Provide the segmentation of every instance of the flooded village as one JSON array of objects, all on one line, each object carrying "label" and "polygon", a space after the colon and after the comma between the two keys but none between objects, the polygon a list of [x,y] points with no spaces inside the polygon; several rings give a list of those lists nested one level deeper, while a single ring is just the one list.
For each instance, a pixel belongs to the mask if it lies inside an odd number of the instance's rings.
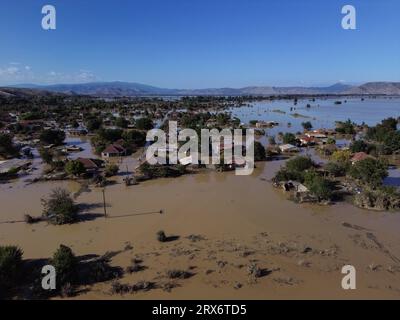
[{"label": "flooded village", "polygon": [[[377,96],[189,97],[154,97],[106,99],[69,95],[11,95],[0,97],[0,249],[19,258],[23,276],[16,279],[0,277],[0,295],[10,298],[56,299],[235,298],[383,298],[398,298],[400,294],[400,170],[400,101],[397,97]],[[237,164],[204,165],[188,161],[180,164],[148,165],[144,156],[147,147],[146,134],[152,128],[168,129],[168,121],[177,121],[179,129],[190,128],[198,132],[204,128],[254,129],[256,140],[254,144],[256,167],[252,175],[238,178],[233,172]],[[65,272],[60,279],[62,286],[57,292],[44,293],[39,289],[40,269],[50,261]],[[346,264],[356,265],[360,279],[357,292],[345,292],[340,288],[341,267]],[[226,147],[222,141],[217,152],[221,153]]]}]

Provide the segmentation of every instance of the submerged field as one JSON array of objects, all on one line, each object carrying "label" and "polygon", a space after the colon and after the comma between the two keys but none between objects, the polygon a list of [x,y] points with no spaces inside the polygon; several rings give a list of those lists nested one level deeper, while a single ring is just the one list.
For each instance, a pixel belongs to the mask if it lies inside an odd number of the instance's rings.
[{"label": "submerged field", "polygon": [[[85,221],[74,225],[54,226],[44,223],[29,225],[22,223],[0,224],[0,243],[22,246],[25,259],[50,258],[60,244],[70,246],[76,255],[104,254],[113,251],[112,265],[127,268],[133,258],[142,260],[143,270],[132,274],[125,273],[120,282],[130,284],[143,280],[155,283],[158,288],[137,294],[110,295],[111,282],[96,284],[86,288],[75,298],[94,299],[198,298],[245,299],[288,298],[400,298],[400,237],[399,233],[400,217],[399,213],[378,213],[361,210],[345,203],[332,206],[300,205],[291,202],[267,181],[282,163],[278,161],[260,164],[252,176],[238,177],[231,173],[204,173],[172,179],[156,180],[129,187],[121,183],[106,188],[108,219],[103,217],[101,189],[92,189],[79,195],[77,202],[86,204]],[[47,182],[7,189],[3,188],[0,194],[1,210],[1,221],[20,221],[24,214],[41,215],[40,198],[45,197],[55,185],[65,187],[74,193],[80,188],[73,182]],[[357,272],[357,290],[345,291],[341,288],[341,267],[347,264],[355,265]],[[173,269],[190,270],[190,278],[170,280],[165,273]],[[261,270],[260,277],[252,279],[247,268],[255,263]],[[163,229],[172,241],[162,243],[157,241],[156,232]]]}]

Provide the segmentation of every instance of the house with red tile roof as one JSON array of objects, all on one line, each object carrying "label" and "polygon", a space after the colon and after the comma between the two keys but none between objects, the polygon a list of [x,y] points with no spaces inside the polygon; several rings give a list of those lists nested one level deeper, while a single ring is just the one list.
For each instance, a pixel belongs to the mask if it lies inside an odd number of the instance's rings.
[{"label": "house with red tile roof", "polygon": [[371,157],[371,156],[364,152],[358,152],[357,154],[356,152],[350,160],[352,164],[354,164],[358,162],[366,159]]},{"label": "house with red tile roof", "polygon": [[83,164],[83,165],[88,173],[94,173],[101,169],[103,167],[104,163],[102,160],[98,159],[80,158],[78,158],[77,161],[78,161]]},{"label": "house with red tile roof", "polygon": [[108,146],[107,146],[105,150],[103,150],[102,155],[103,158],[108,158],[115,157],[126,156],[127,152],[127,151],[123,146],[118,143],[115,143]]}]

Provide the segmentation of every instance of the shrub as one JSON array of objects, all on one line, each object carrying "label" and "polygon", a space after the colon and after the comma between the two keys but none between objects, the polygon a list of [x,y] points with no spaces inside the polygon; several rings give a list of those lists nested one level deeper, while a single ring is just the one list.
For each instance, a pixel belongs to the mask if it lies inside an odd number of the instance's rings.
[{"label": "shrub", "polygon": [[0,296],[2,295],[2,291],[10,288],[16,285],[19,279],[21,274],[22,260],[23,253],[21,249],[15,246],[0,246]]},{"label": "shrub", "polygon": [[283,136],[282,141],[283,139],[283,143],[288,144],[296,145],[295,144],[297,143],[296,136],[292,133],[285,133]]},{"label": "shrub", "polygon": [[305,131],[306,129],[307,131],[313,128],[313,126],[311,122],[309,121],[305,122],[303,122],[302,125]]},{"label": "shrub", "polygon": [[157,234],[157,240],[160,242],[166,242],[167,238],[165,232],[163,231],[158,231]]},{"label": "shrub", "polygon": [[83,174],[86,173],[86,170],[84,165],[79,161],[75,160],[70,160],[72,161],[68,161],[65,166],[65,172],[70,175],[78,176]]},{"label": "shrub", "polygon": [[332,155],[332,159],[337,162],[344,163],[349,162],[351,158],[351,151],[349,150],[336,150]]},{"label": "shrub", "polygon": [[185,279],[190,278],[193,274],[190,272],[182,270],[174,270],[176,269],[167,271],[167,277],[171,279]]},{"label": "shrub", "polygon": [[77,207],[67,191],[63,189],[58,188],[53,190],[48,199],[42,199],[43,209],[43,216],[47,218],[51,223],[58,225],[67,224],[71,223],[76,222],[77,218],[78,207]]},{"label": "shrub", "polygon": [[45,144],[48,144],[61,145],[65,139],[65,134],[63,131],[59,130],[43,130],[40,135],[40,141]]},{"label": "shrub", "polygon": [[75,283],[77,274],[78,261],[71,249],[68,247],[61,244],[59,248],[54,254],[52,260],[52,265],[55,267],[57,275],[57,283],[62,285],[66,285],[68,283]]},{"label": "shrub", "polygon": [[53,160],[53,155],[51,151],[47,149],[44,148],[40,148],[39,151],[40,156],[45,163],[48,164],[52,164]]},{"label": "shrub", "polygon": [[268,139],[268,141],[270,145],[276,145],[276,142],[274,137],[272,136],[271,135]]},{"label": "shrub", "polygon": [[336,144],[336,140],[334,138],[330,137],[328,137],[327,140],[327,142],[325,142],[329,145],[331,145],[332,143],[332,145]]},{"label": "shrub", "polygon": [[253,278],[258,278],[262,277],[263,273],[263,270],[256,265],[258,264],[253,263],[249,265],[247,269],[248,273],[249,276]]},{"label": "shrub", "polygon": [[374,190],[367,189],[360,193],[354,196],[354,205],[364,208],[384,211],[385,210],[400,210],[400,194],[396,188],[384,186]]},{"label": "shrub", "polygon": [[106,177],[110,177],[114,176],[118,173],[119,169],[118,165],[114,164],[110,164],[108,165],[107,165],[104,171],[104,173]]},{"label": "shrub", "polygon": [[127,284],[122,284],[118,281],[113,281],[111,285],[111,294],[125,294],[131,292],[131,286]]}]

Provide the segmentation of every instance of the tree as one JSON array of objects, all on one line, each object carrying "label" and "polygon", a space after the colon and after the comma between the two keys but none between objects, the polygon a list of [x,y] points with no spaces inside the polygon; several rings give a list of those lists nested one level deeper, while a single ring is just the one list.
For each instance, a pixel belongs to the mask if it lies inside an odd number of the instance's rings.
[{"label": "tree", "polygon": [[256,141],[254,143],[254,161],[262,161],[266,160],[266,152],[264,147],[260,142]]},{"label": "tree", "polygon": [[106,177],[110,177],[114,176],[118,173],[119,169],[118,165],[114,164],[110,164],[105,167],[104,173]]},{"label": "tree", "polygon": [[330,137],[329,138],[328,136],[326,144],[327,143],[328,145],[332,145],[336,144],[336,140],[334,138]]},{"label": "tree", "polygon": [[335,162],[344,163],[349,162],[351,158],[352,155],[350,150],[338,150],[334,152],[333,151],[332,158]]},{"label": "tree", "polygon": [[140,118],[136,120],[135,123],[136,128],[140,130],[149,130],[153,129],[154,125],[152,120],[149,118]]},{"label": "tree", "polygon": [[4,134],[0,134],[0,156],[7,158],[8,157],[13,157],[17,155],[18,154],[18,150],[14,147],[13,143],[12,138],[10,135]]},{"label": "tree", "polygon": [[57,188],[52,191],[48,199],[42,199],[43,211],[43,216],[47,218],[51,223],[58,225],[68,224],[76,222],[77,218],[78,208],[74,201],[69,194],[65,189]]},{"label": "tree", "polygon": [[337,177],[341,177],[346,175],[347,168],[348,168],[346,164],[342,162],[328,162],[330,163],[326,164],[325,169],[331,176]]},{"label": "tree", "polygon": [[40,141],[45,144],[48,144],[61,145],[65,139],[65,134],[63,131],[59,130],[53,130],[49,129],[51,130],[43,130],[40,135]]},{"label": "tree", "polygon": [[382,119],[381,126],[389,130],[395,131],[396,129],[397,131],[397,126],[398,122],[395,118],[391,117],[383,120]]},{"label": "tree", "polygon": [[285,133],[283,136],[283,143],[288,144],[296,145],[295,144],[297,143],[296,136],[292,133]]},{"label": "tree", "polygon": [[78,261],[76,257],[70,248],[64,245],[60,245],[59,249],[54,253],[52,260],[52,265],[55,267],[57,276],[57,283],[63,285],[69,283],[73,283],[76,281],[77,273]]},{"label": "tree", "polygon": [[122,128],[127,128],[129,123],[125,118],[121,117],[117,118],[117,119],[115,123],[116,126]]},{"label": "tree", "polygon": [[303,156],[299,156],[292,159],[288,160],[286,164],[286,168],[290,171],[298,172],[302,172],[311,168],[315,165],[311,158]]},{"label": "tree", "polygon": [[355,126],[353,122],[349,119],[345,122],[336,122],[336,132],[344,134],[355,134]]},{"label": "tree", "polygon": [[327,200],[331,200],[333,192],[333,187],[330,181],[320,176],[317,173],[313,172],[309,172],[305,173],[305,184],[311,193],[318,198],[318,201]]},{"label": "tree", "polygon": [[286,168],[282,168],[274,175],[276,176],[272,179],[275,181],[280,182],[292,180],[300,182],[303,182],[304,180],[304,176],[303,172],[291,171],[290,171]]},{"label": "tree", "polygon": [[388,176],[387,166],[380,161],[372,158],[367,158],[363,160],[356,163],[351,167],[349,172],[350,176],[371,187],[376,188],[382,185],[383,179]]},{"label": "tree", "polygon": [[52,152],[49,149],[41,148],[39,149],[39,153],[43,161],[47,164],[52,164],[53,160],[53,156]]},{"label": "tree", "polygon": [[78,176],[87,172],[84,165],[79,161],[75,160],[71,160],[66,163],[65,168],[66,173],[70,175]]},{"label": "tree", "polygon": [[141,147],[145,145],[146,141],[146,135],[144,132],[137,130],[129,130],[123,132],[122,137],[128,146],[129,145],[133,145],[139,147]]},{"label": "tree", "polygon": [[270,136],[268,139],[269,144],[272,145],[276,145],[275,137],[274,136]]},{"label": "tree", "polygon": [[304,129],[304,130],[308,131],[312,129],[313,127],[312,123],[309,121],[305,122],[303,122],[302,125]]},{"label": "tree", "polygon": [[366,152],[368,148],[368,144],[366,143],[362,140],[356,140],[351,144],[350,149],[353,153],[364,152]]},{"label": "tree", "polygon": [[0,297],[2,297],[2,294],[12,287],[16,285],[16,283],[20,277],[21,273],[22,261],[22,257],[23,253],[21,249],[15,246],[0,246]]},{"label": "tree", "polygon": [[86,121],[86,127],[88,131],[92,132],[100,129],[102,125],[102,120],[98,118],[92,118]]}]

